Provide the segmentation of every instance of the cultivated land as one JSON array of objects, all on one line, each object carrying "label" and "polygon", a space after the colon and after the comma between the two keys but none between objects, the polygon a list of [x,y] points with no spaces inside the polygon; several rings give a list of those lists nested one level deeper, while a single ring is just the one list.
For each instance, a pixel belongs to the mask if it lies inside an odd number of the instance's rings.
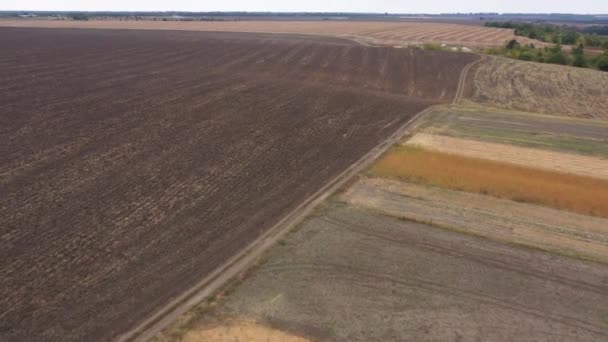
[{"label": "cultivated land", "polygon": [[[183,292],[263,232],[296,206],[389,136],[415,114],[432,104],[453,101],[462,68],[477,58],[472,55],[405,49],[367,48],[345,40],[272,35],[157,31],[81,30],[2,28],[0,32],[0,105],[0,194],[0,340],[102,340],[115,338]],[[587,326],[590,336],[597,334],[595,326]]]},{"label": "cultivated land", "polygon": [[504,58],[486,57],[484,61],[476,65],[470,74],[471,82],[467,94],[469,100],[491,106],[524,111],[587,118],[608,120],[608,73],[587,69],[512,60]]},{"label": "cultivated land", "polygon": [[541,206],[490,197],[485,195],[456,191],[435,187],[378,178],[363,178],[345,192],[341,200],[353,205],[387,215],[402,219],[428,223],[450,230],[482,236],[494,240],[527,246],[584,259],[608,263],[608,220],[558,210]]},{"label": "cultivated land", "polygon": [[[207,310],[208,315],[188,325],[200,331],[245,317],[260,324],[314,340],[333,341],[385,341],[389,340],[448,341],[452,340],[471,341],[604,341],[608,336],[606,317],[608,302],[606,278],[608,270],[605,266],[506,245],[373,213],[339,203],[329,202],[280,245],[276,246],[261,265],[226,297],[211,303],[202,303],[198,310]],[[180,340],[178,327],[168,332],[159,341]]]},{"label": "cultivated land", "polygon": [[412,131],[436,135],[440,135],[477,141],[497,143],[549,151],[563,152],[571,154],[587,155],[607,159],[608,155],[608,121],[594,120],[512,111],[477,105],[467,106],[444,106],[436,107],[418,120],[412,127]]},{"label": "cultivated land", "polygon": [[[608,184],[605,171],[608,154],[608,80],[602,72],[485,57],[464,68],[472,70],[461,80],[452,105],[434,107],[416,120],[403,144],[417,144],[436,151],[400,146],[390,151],[364,175],[318,209],[286,239],[278,244],[253,270],[238,277],[234,283],[178,319],[175,324],[156,337],[158,341],[205,341],[221,335],[231,339],[267,338],[353,341],[385,340],[600,341],[608,339],[608,234]],[[389,42],[391,35],[380,31],[369,35]],[[363,43],[379,43],[350,36]]]},{"label": "cultivated land", "polygon": [[[72,28],[142,29],[165,30],[213,31],[234,32],[254,32],[300,34],[340,37],[356,40],[364,44],[385,45],[391,46],[418,45],[428,43],[443,43],[451,45],[475,47],[476,46],[504,46],[509,40],[517,38],[521,42],[522,37],[516,37],[513,30],[466,25],[435,23],[407,22],[347,22],[325,21],[214,21],[202,22],[152,21],[119,21],[115,20],[101,21],[63,21],[41,20],[0,20],[0,26],[21,27]],[[543,43],[534,42],[538,45]]]},{"label": "cultivated land", "polygon": [[465,139],[433,134],[419,133],[407,141],[407,145],[420,147],[439,152],[495,161],[500,162],[520,165],[533,168],[542,169],[608,180],[608,159],[568,153],[548,151],[534,148],[518,147],[506,144],[502,144],[479,141],[472,139]]},{"label": "cultivated land", "polygon": [[409,146],[400,146],[393,149],[379,160],[372,168],[371,173],[377,176],[406,181],[439,186],[451,189],[484,194],[516,201],[539,204],[583,214],[608,218],[608,180],[558,172],[501,162],[421,149]]}]

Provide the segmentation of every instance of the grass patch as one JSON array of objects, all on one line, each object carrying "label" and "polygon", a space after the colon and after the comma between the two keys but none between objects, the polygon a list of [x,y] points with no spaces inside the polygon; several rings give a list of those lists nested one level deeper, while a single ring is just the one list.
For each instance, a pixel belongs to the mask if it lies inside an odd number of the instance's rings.
[{"label": "grass patch", "polygon": [[545,132],[540,133],[531,131],[511,131],[487,128],[474,128],[455,125],[445,130],[446,135],[457,137],[507,144],[524,147],[541,149],[603,157],[608,157],[608,142],[588,139],[583,139],[565,136],[559,136]]},{"label": "grass patch", "polygon": [[536,169],[511,164],[454,155],[407,146],[397,146],[390,151],[372,167],[371,173],[376,176],[426,184],[457,190],[484,194],[521,202],[538,204],[582,214],[608,218],[608,181],[581,176]]},{"label": "grass patch", "polygon": [[[473,105],[465,106],[444,106],[424,117],[416,126],[417,130],[433,134],[438,134],[481,141],[495,142],[517,146],[603,157],[608,159],[608,141],[605,135],[597,135],[598,130],[608,132],[608,125],[604,122],[564,117],[555,117],[545,115],[511,111]],[[589,130],[597,133],[589,135]]]}]

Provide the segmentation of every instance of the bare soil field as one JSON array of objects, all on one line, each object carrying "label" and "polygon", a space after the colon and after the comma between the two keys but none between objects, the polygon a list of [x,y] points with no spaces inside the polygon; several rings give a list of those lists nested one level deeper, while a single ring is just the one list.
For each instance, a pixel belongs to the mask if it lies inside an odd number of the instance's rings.
[{"label": "bare soil field", "polygon": [[[196,331],[204,331],[226,320],[239,319],[253,320],[288,333],[319,341],[601,341],[608,339],[607,311],[608,303],[608,267],[499,243],[373,213],[338,203],[328,203],[282,243],[277,245],[262,264],[227,296],[219,300],[193,325]],[[158,341],[180,341],[181,336],[165,334]]]},{"label": "bare soil field", "polygon": [[513,164],[534,168],[542,169],[608,180],[608,159],[594,157],[568,153],[548,151],[531,148],[520,147],[504,144],[477,141],[472,139],[465,139],[433,134],[419,133],[408,140],[406,144],[440,152]]},{"label": "bare soil field", "polygon": [[378,178],[363,178],[341,195],[340,200],[355,206],[394,217],[428,223],[450,230],[482,236],[490,239],[513,244],[523,245],[564,255],[601,262],[608,264],[608,219],[586,216],[535,205],[494,198],[483,195],[450,190],[441,188]]},{"label": "bare soil field", "polygon": [[608,73],[587,69],[512,60],[504,58],[489,57],[474,67],[475,72],[471,72],[472,86],[468,92],[468,98],[472,101],[496,107],[557,115],[561,115],[608,120]]},{"label": "bare soil field", "polygon": [[[357,40],[365,44],[387,45],[391,46],[414,45],[429,43],[443,43],[451,45],[468,46],[503,46],[510,40],[515,38],[514,30],[477,26],[440,23],[406,22],[352,22],[318,21],[226,21],[188,22],[166,21],[64,21],[42,20],[0,20],[0,26],[17,27],[74,28],[136,29],[206,31],[283,33],[284,34],[304,34],[341,37]],[[516,38],[521,41],[521,37]]]},{"label": "bare soil field", "polygon": [[608,121],[583,119],[507,110],[484,106],[473,106],[469,104],[464,106],[442,106],[436,107],[417,121],[412,127],[410,131],[488,142],[545,150],[608,158]]},{"label": "bare soil field", "polygon": [[384,140],[414,114],[434,103],[452,101],[461,71],[475,56],[406,49],[367,48],[349,41],[290,36],[163,31],[111,30],[60,30],[0,28],[0,86],[0,256],[0,340],[68,340],[87,341],[113,339],[193,285],[347,167]]}]

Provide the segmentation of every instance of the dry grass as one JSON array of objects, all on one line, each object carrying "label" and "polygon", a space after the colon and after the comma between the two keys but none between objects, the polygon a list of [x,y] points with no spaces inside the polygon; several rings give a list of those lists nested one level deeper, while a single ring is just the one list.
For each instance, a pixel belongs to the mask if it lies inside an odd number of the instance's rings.
[{"label": "dry grass", "polygon": [[184,337],[182,342],[213,342],[236,341],[261,342],[308,342],[308,339],[298,336],[292,335],[288,333],[265,326],[254,321],[244,320],[228,320],[225,324],[221,324],[215,326],[197,329],[188,332]]},{"label": "dry grass", "polygon": [[608,181],[568,174],[536,169],[505,163],[453,155],[406,146],[400,146],[392,150],[373,167],[372,172],[378,176],[417,182],[465,191],[484,194],[516,201],[532,203],[594,216],[608,217]]},{"label": "dry grass", "polygon": [[608,119],[608,73],[595,70],[556,65],[527,62],[498,58],[490,58],[485,62],[481,63],[476,70],[473,83],[474,93],[471,99],[476,102],[504,108],[556,115],[562,115],[587,118]]}]

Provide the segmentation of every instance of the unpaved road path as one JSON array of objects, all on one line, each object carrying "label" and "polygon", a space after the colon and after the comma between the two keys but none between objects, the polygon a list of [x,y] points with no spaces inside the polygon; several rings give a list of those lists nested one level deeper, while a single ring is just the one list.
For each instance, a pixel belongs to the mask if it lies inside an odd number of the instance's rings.
[{"label": "unpaved road path", "polygon": [[463,68],[460,75],[457,89],[456,94],[452,103],[455,104],[461,104],[465,91],[467,84],[467,79],[470,71],[474,66],[487,60],[487,56],[478,56],[479,59],[469,64]]}]

